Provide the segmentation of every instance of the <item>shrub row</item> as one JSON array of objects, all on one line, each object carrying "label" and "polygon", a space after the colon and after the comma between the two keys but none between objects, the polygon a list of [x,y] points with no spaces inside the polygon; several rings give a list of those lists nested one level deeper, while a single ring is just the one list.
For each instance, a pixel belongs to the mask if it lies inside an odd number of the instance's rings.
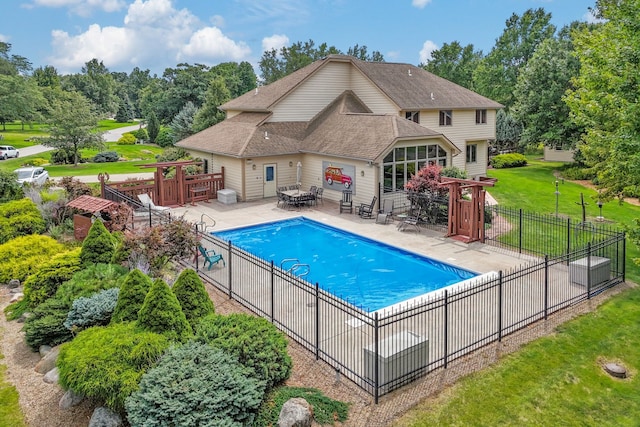
[{"label": "shrub row", "polygon": [[491,160],[491,164],[494,168],[498,169],[503,168],[509,168],[525,166],[528,164],[526,158],[523,154],[517,153],[508,153],[494,156]]}]

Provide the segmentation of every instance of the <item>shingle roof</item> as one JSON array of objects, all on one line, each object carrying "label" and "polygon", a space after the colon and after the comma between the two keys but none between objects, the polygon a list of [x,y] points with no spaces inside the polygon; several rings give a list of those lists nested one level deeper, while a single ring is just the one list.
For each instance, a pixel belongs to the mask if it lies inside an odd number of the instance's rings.
[{"label": "shingle roof", "polygon": [[118,206],[117,202],[112,201],[88,195],[83,195],[69,202],[65,205],[71,207],[84,211],[94,213],[100,212],[104,210],[109,209],[113,207]]},{"label": "shingle roof", "polygon": [[255,91],[249,92],[224,104],[220,108],[224,110],[263,111],[269,111],[275,103],[284,97],[319,68],[332,61],[350,62],[360,70],[372,83],[378,87],[402,110],[457,109],[493,109],[502,108],[502,105],[454,83],[430,73],[423,69],[410,64],[381,62],[366,62],[347,55],[330,55],[324,59],[319,60],[269,85],[261,87]]}]

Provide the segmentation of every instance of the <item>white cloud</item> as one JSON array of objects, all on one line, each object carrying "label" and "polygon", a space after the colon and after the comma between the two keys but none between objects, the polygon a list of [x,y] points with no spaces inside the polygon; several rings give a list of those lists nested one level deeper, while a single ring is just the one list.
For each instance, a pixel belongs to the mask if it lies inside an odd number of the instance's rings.
[{"label": "white cloud", "polygon": [[412,0],[412,6],[416,7],[421,9],[427,6],[433,0]]},{"label": "white cloud", "polygon": [[607,21],[605,19],[597,18],[590,10],[583,15],[583,20],[587,22],[588,23],[602,23]]},{"label": "white cloud", "polygon": [[420,63],[423,64],[427,63],[431,58],[431,54],[433,51],[438,49],[438,46],[433,42],[429,40],[428,40],[423,43],[423,46],[419,53],[419,55]]},{"label": "white cloud", "polygon": [[[245,60],[252,53],[245,42],[232,40],[217,27],[206,26],[187,9],[175,9],[171,0],[135,0],[129,7],[122,26],[110,26],[102,27],[97,24],[90,25],[87,30],[76,35],[60,30],[52,31],[53,54],[47,59],[49,63],[59,68],[62,73],[75,72],[88,61],[95,58],[103,61],[105,65],[112,70],[127,70],[134,66],[145,68],[162,67],[162,71],[166,66],[180,60],[198,62],[202,64]],[[70,2],[73,0],[37,0],[42,1]]]},{"label": "white cloud", "polygon": [[34,0],[34,5],[43,7],[60,8],[67,7],[72,13],[87,17],[95,9],[101,10],[109,13],[118,11],[122,9],[126,6],[126,0]]},{"label": "white cloud", "polygon": [[227,37],[217,27],[206,27],[195,32],[190,38],[189,42],[180,51],[178,55],[179,61],[183,56],[190,57],[202,57],[212,59],[230,59],[236,61],[240,61],[251,53],[250,48],[243,42],[237,43]]},{"label": "white cloud", "polygon": [[8,42],[10,38],[8,38],[10,37],[3,34],[0,34],[0,41],[3,42]]},{"label": "white cloud", "polygon": [[268,37],[263,38],[262,43],[262,52],[273,50],[279,51],[282,47],[289,46],[289,39],[286,35],[282,34],[275,34]]}]

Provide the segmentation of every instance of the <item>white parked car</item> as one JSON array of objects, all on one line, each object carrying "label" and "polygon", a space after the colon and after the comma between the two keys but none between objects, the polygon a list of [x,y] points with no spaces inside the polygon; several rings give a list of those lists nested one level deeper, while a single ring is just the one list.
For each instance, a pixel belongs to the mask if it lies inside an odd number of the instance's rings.
[{"label": "white parked car", "polygon": [[40,167],[23,167],[25,168],[20,168],[14,171],[17,175],[17,179],[19,183],[26,184],[42,185],[46,182],[49,177],[48,172],[44,168]]},{"label": "white parked car", "polygon": [[0,145],[0,158],[1,160],[5,160],[8,158],[18,158],[19,156],[19,152],[15,147],[6,145]]}]

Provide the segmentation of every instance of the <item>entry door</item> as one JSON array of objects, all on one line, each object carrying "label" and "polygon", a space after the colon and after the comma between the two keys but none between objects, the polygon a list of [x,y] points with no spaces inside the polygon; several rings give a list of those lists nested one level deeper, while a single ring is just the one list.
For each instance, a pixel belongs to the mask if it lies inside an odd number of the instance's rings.
[{"label": "entry door", "polygon": [[276,184],[276,164],[265,164],[263,172],[263,197],[272,197],[276,196],[277,185]]}]

